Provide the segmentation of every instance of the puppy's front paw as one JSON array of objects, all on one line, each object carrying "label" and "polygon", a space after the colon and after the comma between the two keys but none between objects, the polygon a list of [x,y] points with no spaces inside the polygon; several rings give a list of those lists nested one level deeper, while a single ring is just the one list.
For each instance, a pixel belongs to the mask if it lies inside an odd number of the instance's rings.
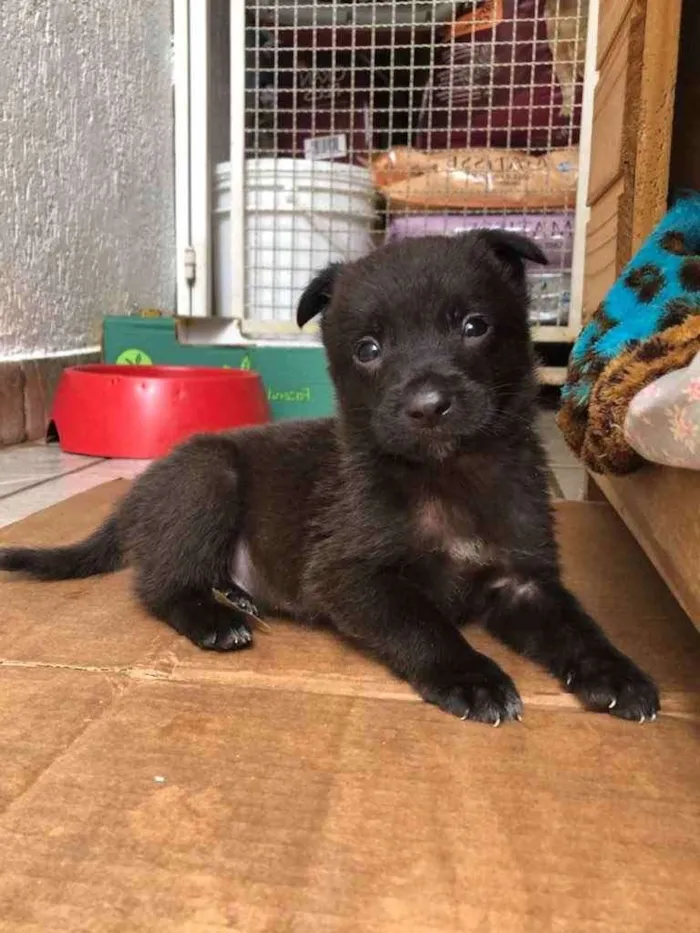
[{"label": "puppy's front paw", "polygon": [[502,722],[521,719],[522,709],[522,701],[512,680],[495,664],[490,662],[482,667],[449,673],[441,676],[428,684],[422,686],[420,692],[424,699],[438,706],[445,711],[461,718],[486,723],[496,727]]},{"label": "puppy's front paw", "polygon": [[588,709],[601,712],[607,712],[617,717],[642,723],[655,720],[660,707],[658,692],[652,680],[624,655],[613,653],[584,656],[571,665],[564,679],[566,688],[574,693]]},{"label": "puppy's front paw", "polygon": [[244,622],[232,619],[225,621],[218,621],[209,625],[205,623],[192,628],[186,633],[190,640],[201,648],[208,650],[221,651],[230,651],[245,648],[252,644],[252,633],[248,625]]},{"label": "puppy's front paw", "polygon": [[224,652],[242,649],[251,646],[254,638],[245,616],[242,612],[222,606],[216,601],[205,598],[189,600],[181,600],[176,603],[171,613],[165,616],[170,625],[180,634],[202,649]]}]

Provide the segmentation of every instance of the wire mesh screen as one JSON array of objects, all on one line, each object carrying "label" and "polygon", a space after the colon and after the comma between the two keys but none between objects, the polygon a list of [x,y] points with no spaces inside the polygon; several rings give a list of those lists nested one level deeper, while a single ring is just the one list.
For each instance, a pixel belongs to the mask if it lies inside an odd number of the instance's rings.
[{"label": "wire mesh screen", "polygon": [[[551,265],[531,271],[532,317],[538,324],[566,326],[569,314],[574,221],[588,0],[472,0],[447,2],[412,0],[333,0],[246,0],[245,62],[232,61],[232,69],[245,68],[246,260],[246,315],[249,321],[274,327],[292,321],[297,298],[312,275],[330,261],[357,258],[383,242],[427,234],[453,235],[481,227],[499,227],[531,235],[546,251]],[[225,193],[228,166],[219,165],[216,186]]]}]

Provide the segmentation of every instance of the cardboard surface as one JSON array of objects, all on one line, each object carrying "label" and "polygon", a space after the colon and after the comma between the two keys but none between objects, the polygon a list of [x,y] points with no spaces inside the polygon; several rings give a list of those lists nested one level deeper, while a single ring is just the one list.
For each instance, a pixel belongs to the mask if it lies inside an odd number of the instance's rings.
[{"label": "cardboard surface", "polygon": [[[659,679],[665,711],[653,726],[642,727],[583,712],[548,676],[473,629],[470,639],[513,674],[525,701],[525,723],[496,730],[460,722],[424,704],[379,666],[326,633],[275,621],[271,635],[257,633],[254,650],[226,656],[203,653],[142,612],[129,594],[129,575],[42,585],[0,576],[0,931],[244,931],[248,933],[413,933],[667,930],[692,929],[700,910],[697,880],[700,863],[700,638],[613,511],[605,505],[565,503],[558,509],[567,578],[616,641]],[[0,531],[0,543],[54,543],[82,536],[104,516],[127,485],[115,482]]]}]

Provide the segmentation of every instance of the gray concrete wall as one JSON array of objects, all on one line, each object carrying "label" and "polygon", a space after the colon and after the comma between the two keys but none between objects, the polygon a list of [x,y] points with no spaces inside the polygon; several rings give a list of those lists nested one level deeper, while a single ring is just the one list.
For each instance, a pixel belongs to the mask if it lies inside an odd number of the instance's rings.
[{"label": "gray concrete wall", "polygon": [[171,0],[5,0],[0,6],[0,359],[77,350],[100,342],[102,315],[128,312],[137,306],[173,307],[175,287],[173,123],[171,44],[172,20]]}]

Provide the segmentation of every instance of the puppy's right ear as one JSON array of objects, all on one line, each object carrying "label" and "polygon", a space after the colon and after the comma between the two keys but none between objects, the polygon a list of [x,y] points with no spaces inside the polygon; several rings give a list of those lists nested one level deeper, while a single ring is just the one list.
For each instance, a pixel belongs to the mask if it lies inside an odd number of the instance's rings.
[{"label": "puppy's right ear", "polygon": [[500,259],[514,266],[521,272],[523,271],[522,260],[527,260],[542,265],[549,265],[548,260],[542,249],[528,237],[508,231],[497,229],[484,229],[479,231],[477,235],[486,242]]},{"label": "puppy's right ear", "polygon": [[332,263],[316,276],[307,287],[300,298],[297,308],[296,320],[300,328],[317,315],[325,310],[331,299],[333,288],[339,272],[342,267],[342,263]]}]

